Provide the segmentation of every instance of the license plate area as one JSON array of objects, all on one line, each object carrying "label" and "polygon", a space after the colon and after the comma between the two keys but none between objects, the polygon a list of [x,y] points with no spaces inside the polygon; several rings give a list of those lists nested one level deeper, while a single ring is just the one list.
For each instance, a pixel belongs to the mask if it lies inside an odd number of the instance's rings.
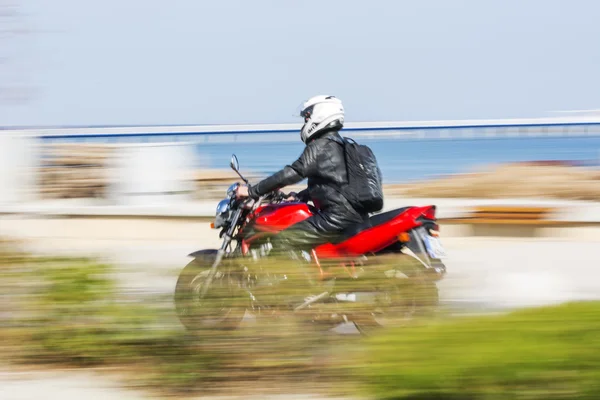
[{"label": "license plate area", "polygon": [[426,233],[423,237],[426,250],[430,258],[437,259],[443,259],[447,257],[446,252],[439,238],[433,237],[427,234]]}]

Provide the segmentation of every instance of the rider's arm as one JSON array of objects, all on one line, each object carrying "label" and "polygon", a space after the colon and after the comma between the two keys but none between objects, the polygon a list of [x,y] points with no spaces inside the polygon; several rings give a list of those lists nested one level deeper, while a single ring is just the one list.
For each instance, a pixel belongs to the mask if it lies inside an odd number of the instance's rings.
[{"label": "rider's arm", "polygon": [[285,167],[276,173],[266,178],[255,185],[249,185],[249,197],[257,199],[261,196],[284,187],[288,185],[297,183],[310,176],[315,174],[317,166],[317,154],[315,146],[311,143],[305,147],[304,151],[300,157],[291,165]]}]

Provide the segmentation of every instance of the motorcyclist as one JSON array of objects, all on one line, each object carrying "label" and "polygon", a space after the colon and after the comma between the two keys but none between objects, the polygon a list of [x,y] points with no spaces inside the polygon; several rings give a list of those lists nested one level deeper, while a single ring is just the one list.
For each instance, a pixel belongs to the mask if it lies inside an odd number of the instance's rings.
[{"label": "motorcyclist", "polygon": [[305,120],[299,135],[306,146],[300,157],[290,165],[254,185],[239,186],[236,194],[238,198],[249,197],[257,199],[261,196],[308,178],[308,188],[297,194],[298,200],[306,202],[312,201],[318,212],[309,218],[288,228],[277,235],[277,240],[287,249],[310,249],[327,242],[349,226],[363,222],[367,216],[356,211],[350,204],[339,188],[348,182],[342,137],[338,133],[344,123],[344,108],[341,100],[333,96],[320,95],[311,98],[302,105],[300,115]]}]

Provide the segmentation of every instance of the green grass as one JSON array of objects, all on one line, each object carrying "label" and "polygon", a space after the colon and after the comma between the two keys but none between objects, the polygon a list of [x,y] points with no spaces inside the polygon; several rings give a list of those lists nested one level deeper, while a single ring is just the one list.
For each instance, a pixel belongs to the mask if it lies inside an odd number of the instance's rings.
[{"label": "green grass", "polygon": [[214,370],[219,370],[219,358],[216,353],[190,337],[170,315],[170,298],[126,299],[119,296],[112,278],[113,267],[90,259],[62,258],[10,257],[11,262],[0,254],[2,265],[2,285],[11,308],[10,317],[5,321],[3,331],[4,340],[1,346],[4,360],[22,364],[79,367],[113,367],[132,372],[134,380],[163,389],[185,390],[211,378]]},{"label": "green grass", "polygon": [[457,318],[445,322],[427,323],[401,330],[392,330],[369,340],[354,375],[365,384],[368,392],[381,399],[600,399],[600,302],[584,302],[519,311],[508,315],[470,318]]}]

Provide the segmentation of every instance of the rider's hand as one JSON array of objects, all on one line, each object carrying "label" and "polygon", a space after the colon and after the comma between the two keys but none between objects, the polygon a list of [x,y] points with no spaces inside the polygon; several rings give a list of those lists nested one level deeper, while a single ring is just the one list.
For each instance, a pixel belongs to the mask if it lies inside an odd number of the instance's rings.
[{"label": "rider's hand", "polygon": [[236,192],[236,198],[239,199],[245,198],[249,196],[248,189],[248,188],[249,187],[240,185],[237,189]]},{"label": "rider's hand", "polygon": [[298,201],[297,194],[294,192],[290,192],[292,193],[289,193],[287,198],[284,200],[287,202],[293,202]]}]

